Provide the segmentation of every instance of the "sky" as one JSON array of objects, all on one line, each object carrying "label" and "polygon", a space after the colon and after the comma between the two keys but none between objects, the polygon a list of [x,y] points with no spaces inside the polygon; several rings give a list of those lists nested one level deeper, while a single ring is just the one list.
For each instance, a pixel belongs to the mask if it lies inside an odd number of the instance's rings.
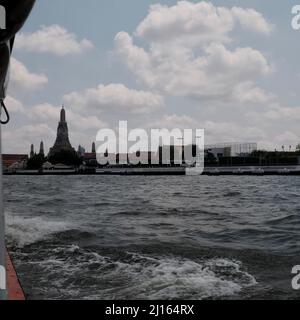
[{"label": "sky", "polygon": [[205,129],[205,140],[207,144],[230,142],[258,142],[259,148],[272,150],[290,146],[294,149],[300,141],[299,57],[300,45],[300,32],[291,28],[293,1],[251,0],[236,1],[226,0],[205,1],[93,0],[37,0],[36,6],[21,33],[17,37],[11,63],[10,86],[6,103],[11,115],[11,122],[3,128],[3,153],[29,153],[31,142],[37,147],[42,139],[47,151],[54,143],[61,104],[66,108],[71,142],[76,149],[80,143],[89,152],[98,132],[101,128],[116,128],[120,120],[127,120],[130,128]]}]

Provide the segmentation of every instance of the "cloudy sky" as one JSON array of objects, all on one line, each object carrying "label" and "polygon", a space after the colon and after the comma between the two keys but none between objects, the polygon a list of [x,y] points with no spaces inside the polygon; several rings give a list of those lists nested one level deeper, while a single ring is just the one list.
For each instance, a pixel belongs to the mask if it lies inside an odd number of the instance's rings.
[{"label": "cloudy sky", "polygon": [[38,0],[30,19],[16,40],[11,67],[11,81],[7,103],[12,118],[10,124],[3,128],[4,152],[28,153],[31,143],[38,144],[43,139],[47,149],[53,145],[60,107],[63,103],[67,110],[71,142],[76,148],[80,143],[89,150],[98,130],[105,127],[115,128],[120,120],[128,120],[131,128],[205,128],[207,143],[244,141],[258,142],[260,147],[270,149],[294,146],[300,142],[300,97],[299,93],[300,73],[299,63],[300,31],[294,31],[291,27],[293,1],[251,0],[180,1],[170,0],[100,0]]}]

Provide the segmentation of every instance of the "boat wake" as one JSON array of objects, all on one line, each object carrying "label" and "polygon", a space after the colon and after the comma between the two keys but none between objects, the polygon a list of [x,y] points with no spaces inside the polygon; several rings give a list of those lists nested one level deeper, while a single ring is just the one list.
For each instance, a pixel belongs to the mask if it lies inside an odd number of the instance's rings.
[{"label": "boat wake", "polygon": [[6,217],[6,232],[8,239],[8,243],[13,246],[22,247],[44,240],[51,237],[55,233],[60,232],[64,232],[70,229],[73,226],[69,223],[61,221],[48,220],[44,218],[40,217],[24,217],[7,214]]},{"label": "boat wake", "polygon": [[[124,300],[141,299],[159,300],[164,299],[215,299],[233,296],[239,293],[244,289],[258,284],[254,277],[246,271],[241,262],[228,259],[219,258],[194,261],[178,257],[156,256],[151,256],[128,252],[121,254],[117,253],[105,256],[83,249],[75,245],[44,249],[37,255],[31,257],[27,267],[34,271],[36,279],[40,284],[35,290],[33,298],[43,296],[43,283],[47,284],[51,280],[53,285],[44,297],[48,299],[120,299]],[[16,254],[18,260],[25,259],[23,252],[23,256]]]}]

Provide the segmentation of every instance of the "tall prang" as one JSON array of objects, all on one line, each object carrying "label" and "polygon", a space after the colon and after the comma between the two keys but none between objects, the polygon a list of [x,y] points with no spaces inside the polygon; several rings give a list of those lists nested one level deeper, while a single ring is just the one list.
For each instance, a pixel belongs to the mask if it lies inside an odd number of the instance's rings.
[{"label": "tall prang", "polygon": [[44,148],[44,144],[42,140],[40,144],[40,148],[39,155],[40,155],[44,157],[45,155]]},{"label": "tall prang", "polygon": [[30,158],[33,158],[35,154],[34,149],[34,145],[33,144],[31,145]]},{"label": "tall prang", "polygon": [[75,149],[72,146],[69,139],[68,126],[66,119],[66,112],[64,107],[63,105],[60,114],[60,121],[58,125],[57,133],[57,137],[54,146],[50,149],[48,157],[50,157],[61,152],[70,152],[75,153]]},{"label": "tall prang", "polygon": [[96,145],[94,141],[92,144],[92,153],[96,153]]}]

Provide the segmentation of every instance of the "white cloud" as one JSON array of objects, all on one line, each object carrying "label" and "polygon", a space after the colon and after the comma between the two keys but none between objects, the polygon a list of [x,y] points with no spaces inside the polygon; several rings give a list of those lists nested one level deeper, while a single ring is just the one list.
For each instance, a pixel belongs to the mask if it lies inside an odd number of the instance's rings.
[{"label": "white cloud", "polygon": [[11,113],[24,113],[25,111],[25,109],[21,101],[20,101],[16,99],[11,96],[7,96],[5,102],[7,108],[10,114]]},{"label": "white cloud", "polygon": [[203,1],[197,3],[193,3],[188,1],[179,1],[176,5],[168,7],[168,6],[159,4],[151,6],[148,16],[141,22],[136,31],[136,35],[145,39],[151,42],[179,42],[197,45],[207,42],[225,42],[229,40],[229,34],[238,23],[245,29],[264,34],[270,34],[274,27],[264,18],[262,14],[252,9],[246,9],[235,7],[231,9],[215,6],[211,3]]},{"label": "white cloud", "polygon": [[171,115],[165,115],[159,119],[151,122],[146,126],[150,129],[167,129],[169,130],[178,129],[182,130],[187,129],[201,129],[199,121],[187,115],[181,115],[173,114]]},{"label": "white cloud", "polygon": [[244,123],[229,122],[225,122],[205,121],[203,124],[203,128],[205,129],[205,133],[209,143],[214,142],[212,143],[227,142],[246,142],[244,141],[251,142],[261,142],[266,138],[266,133],[264,129],[258,128],[255,124],[251,125]]},{"label": "white cloud", "polygon": [[276,136],[275,137],[275,141],[280,145],[285,146],[286,149],[286,151],[289,146],[295,147],[298,143],[299,145],[299,135],[297,135],[293,132],[288,130],[281,133]]},{"label": "white cloud", "polygon": [[116,110],[120,112],[127,112],[135,114],[145,113],[149,113],[160,108],[164,105],[164,99],[160,95],[147,91],[142,91],[130,89],[122,84],[111,84],[107,85],[100,85],[97,87],[88,89],[82,92],[73,92],[64,96],[63,100],[69,105],[75,106],[79,109],[88,110],[92,109],[101,110],[105,109],[109,111]]},{"label": "white cloud", "polygon": [[237,7],[232,7],[231,11],[233,15],[239,22],[244,29],[252,30],[252,31],[268,35],[273,31],[274,27],[274,25],[267,21],[261,13],[253,9],[245,9]]},{"label": "white cloud", "polygon": [[5,127],[3,131],[3,147],[4,153],[25,153],[29,154],[31,144],[34,143],[36,147],[39,146],[40,141],[43,140],[48,142],[54,140],[55,134],[55,130],[45,123],[41,123],[37,124],[33,124],[20,126],[13,128],[9,127]]},{"label": "white cloud", "polygon": [[173,114],[171,115],[165,115],[149,124],[147,126],[148,129],[163,129],[163,128],[171,130],[174,129],[178,129],[182,130],[187,129],[205,129],[205,143],[207,144],[223,142],[230,142],[249,141],[247,142],[263,141],[265,139],[266,135],[265,131],[256,127],[255,124],[251,125],[243,123],[239,123],[222,121],[213,121],[198,119],[192,117],[184,114],[184,115]]},{"label": "white cloud", "polygon": [[275,101],[276,97],[275,95],[266,92],[261,88],[257,87],[253,82],[249,81],[250,82],[245,82],[235,86],[234,90],[233,91],[233,100],[241,103],[242,104],[255,104],[266,105],[272,103],[272,101]]},{"label": "white cloud", "polygon": [[13,90],[22,90],[31,91],[39,89],[48,83],[48,78],[43,74],[39,74],[31,73],[23,63],[14,58],[11,58],[11,72],[10,76],[11,84]]},{"label": "white cloud", "polygon": [[300,107],[285,107],[280,105],[275,104],[272,108],[263,114],[264,117],[269,120],[277,120],[282,122],[285,121],[299,121],[300,119]]},{"label": "white cloud", "polygon": [[282,150],[282,146],[285,146],[284,147],[287,152],[291,146],[291,150],[295,150],[300,141],[299,137],[296,133],[289,130],[283,130],[280,132],[278,132],[272,135],[268,135],[264,141],[263,141],[259,144],[260,148],[260,149],[271,150],[271,151],[275,150],[280,151]]},{"label": "white cloud", "polygon": [[[193,96],[209,100],[213,99],[227,101],[235,100],[239,102],[252,100],[249,92],[241,89],[249,88],[249,84],[256,80],[260,77],[269,75],[273,70],[272,66],[268,62],[265,56],[257,50],[250,48],[238,48],[233,51],[228,50],[223,44],[218,44],[214,43],[204,48],[202,56],[195,56],[194,52],[186,47],[180,47],[172,48],[168,46],[151,47],[149,53],[145,49],[135,46],[132,38],[128,33],[120,32],[115,39],[116,50],[128,67],[142,84],[154,90],[161,91],[166,94],[172,95]],[[267,99],[267,94],[264,94],[263,90],[257,88],[252,84],[251,89],[253,98],[259,98],[259,100],[263,100]]]},{"label": "white cloud", "polygon": [[193,129],[204,129],[206,137],[206,143],[223,142],[238,142],[236,138],[246,141],[258,141],[265,137],[265,134],[262,130],[250,125],[245,125],[241,123],[230,122],[220,121],[221,122],[214,121],[204,120],[199,120],[185,115],[181,116],[177,115],[170,116],[166,115],[161,119],[160,123],[167,125],[168,123],[168,128]]},{"label": "white cloud", "polygon": [[[229,49],[224,45],[231,40],[231,33],[238,24],[244,29],[267,35],[272,31],[273,27],[260,13],[252,9],[218,7],[206,1],[195,3],[187,1],[179,1],[175,6],[151,5],[149,14],[138,26],[133,35],[120,31],[115,38],[115,51],[141,84],[155,91],[168,95],[192,97],[204,100],[228,103],[263,103],[273,98],[272,96],[256,85],[255,80],[273,73],[274,68],[263,53],[250,47]],[[135,37],[140,39],[143,46],[135,45]]]},{"label": "white cloud", "polygon": [[78,40],[76,35],[67,31],[64,27],[57,25],[52,25],[50,26],[42,26],[38,31],[31,33],[21,33],[17,38],[15,46],[19,49],[29,52],[47,53],[51,53],[60,56],[64,56],[70,54],[80,54],[87,50],[91,49],[93,46],[92,42],[86,39]]}]

